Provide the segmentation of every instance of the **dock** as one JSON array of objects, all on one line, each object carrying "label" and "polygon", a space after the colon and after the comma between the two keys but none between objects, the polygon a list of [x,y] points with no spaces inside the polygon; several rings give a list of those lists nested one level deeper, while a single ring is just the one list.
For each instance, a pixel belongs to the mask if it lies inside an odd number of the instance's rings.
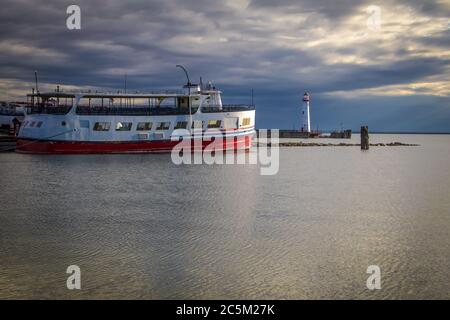
[{"label": "dock", "polygon": [[[354,147],[361,146],[361,143],[346,143],[342,142],[338,143],[331,143],[309,142],[303,142],[291,142],[269,143],[265,143],[257,142],[257,146],[267,146],[290,147]],[[391,142],[387,143],[370,143],[369,146],[380,147],[393,147],[406,146],[410,147],[417,146],[421,146],[418,144],[414,144],[398,142]]]},{"label": "dock", "polygon": [[[317,131],[311,132],[303,132],[299,130],[286,130],[283,129],[279,130],[279,138],[300,139],[312,138],[316,138],[320,136],[321,132],[315,132]],[[267,137],[270,138],[271,136],[271,130],[266,128],[267,132]],[[257,136],[259,137],[259,129],[256,129]]]},{"label": "dock", "polygon": [[15,151],[16,145],[16,138],[15,136],[5,135],[0,135],[0,152],[11,152]]},{"label": "dock", "polygon": [[[290,139],[302,139],[315,138],[338,139],[351,139],[352,134],[352,130],[334,131],[329,134],[324,134],[320,131],[314,131],[306,132],[298,130],[290,130],[280,129],[279,132],[279,138]],[[270,138],[270,132],[271,131],[267,130],[267,137]],[[260,130],[256,129],[257,134],[259,137],[259,131]]]}]

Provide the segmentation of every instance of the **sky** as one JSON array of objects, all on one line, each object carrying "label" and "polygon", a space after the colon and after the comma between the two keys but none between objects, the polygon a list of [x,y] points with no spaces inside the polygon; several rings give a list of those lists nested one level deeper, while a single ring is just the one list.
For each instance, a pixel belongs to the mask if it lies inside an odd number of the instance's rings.
[{"label": "sky", "polygon": [[[252,89],[256,106],[256,124],[258,128],[294,129],[299,127],[299,107],[304,91],[311,93],[311,120],[313,128],[328,131],[343,128],[359,129],[360,125],[368,125],[371,131],[424,132],[450,132],[450,0],[383,0],[377,1],[333,0],[157,0],[137,1],[101,0],[95,1],[1,0],[0,25],[0,100],[22,100],[34,85],[34,70],[38,71],[41,90],[54,88],[58,83],[63,89],[94,88],[112,90],[122,89],[126,73],[128,89],[147,91],[156,88],[179,88],[185,83],[184,74],[174,65],[181,64],[187,68],[192,79],[212,80],[223,92],[223,103],[250,103]],[[81,8],[81,30],[68,30],[66,8],[73,3]]]}]

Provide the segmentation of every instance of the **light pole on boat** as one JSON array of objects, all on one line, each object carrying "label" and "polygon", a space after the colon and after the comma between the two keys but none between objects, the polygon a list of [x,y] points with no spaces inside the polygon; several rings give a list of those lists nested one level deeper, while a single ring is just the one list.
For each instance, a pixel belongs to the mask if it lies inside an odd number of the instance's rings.
[{"label": "light pole on boat", "polygon": [[176,67],[181,68],[184,72],[186,76],[187,80],[188,94],[188,98],[189,116],[189,130],[192,135],[192,118],[191,107],[190,94],[190,90],[191,84],[189,76],[187,71],[185,67],[181,65],[176,65]]},{"label": "light pole on boat", "polygon": [[190,86],[191,84],[189,76],[187,70],[181,65],[177,65],[175,66],[181,68],[184,72],[186,76],[187,80],[187,85]]},{"label": "light pole on boat", "polygon": [[[35,82],[36,98],[36,102],[39,103],[39,94],[38,83],[38,79],[37,70],[34,71],[35,77]],[[33,99],[32,103],[34,107],[34,89],[33,91]]]},{"label": "light pole on boat", "polygon": [[37,72],[35,69],[35,81],[36,93],[40,94],[39,93],[38,84],[38,79]]},{"label": "light pole on boat", "polygon": [[128,100],[126,96],[127,90],[127,73],[125,73],[124,78],[124,86],[125,102],[125,107],[127,107]]}]

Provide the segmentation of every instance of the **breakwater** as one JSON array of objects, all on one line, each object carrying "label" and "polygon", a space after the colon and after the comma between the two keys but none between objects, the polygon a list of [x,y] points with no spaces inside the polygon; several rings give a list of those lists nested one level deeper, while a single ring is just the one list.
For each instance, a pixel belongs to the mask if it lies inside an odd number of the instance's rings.
[{"label": "breakwater", "polygon": [[[269,146],[292,147],[352,147],[361,146],[361,143],[330,143],[308,142],[304,142],[301,141],[297,142],[281,142],[276,144],[274,143],[264,143],[258,142],[257,145],[260,146]],[[415,144],[398,142],[392,142],[388,143],[371,143],[370,146],[379,147],[386,147],[407,146],[420,146],[419,144]]]}]

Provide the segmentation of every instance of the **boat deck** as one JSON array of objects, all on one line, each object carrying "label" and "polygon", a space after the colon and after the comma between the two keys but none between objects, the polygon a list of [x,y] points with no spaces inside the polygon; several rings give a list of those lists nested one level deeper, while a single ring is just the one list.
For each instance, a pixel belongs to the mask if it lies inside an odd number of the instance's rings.
[{"label": "boat deck", "polygon": [[[166,107],[168,106],[154,107],[140,107],[142,106],[134,107],[105,107],[97,106],[93,107],[87,106],[78,106],[76,110],[76,114],[81,115],[121,115],[144,116],[171,115],[189,115],[189,108],[184,107],[180,108],[174,106]],[[225,105],[221,108],[217,107],[202,107],[202,113],[234,112],[255,110],[255,107],[250,105]],[[70,111],[71,106],[46,107],[38,106],[28,108],[30,114],[49,114],[62,115],[66,114]],[[192,107],[190,112],[194,113],[197,111],[198,107]]]}]

